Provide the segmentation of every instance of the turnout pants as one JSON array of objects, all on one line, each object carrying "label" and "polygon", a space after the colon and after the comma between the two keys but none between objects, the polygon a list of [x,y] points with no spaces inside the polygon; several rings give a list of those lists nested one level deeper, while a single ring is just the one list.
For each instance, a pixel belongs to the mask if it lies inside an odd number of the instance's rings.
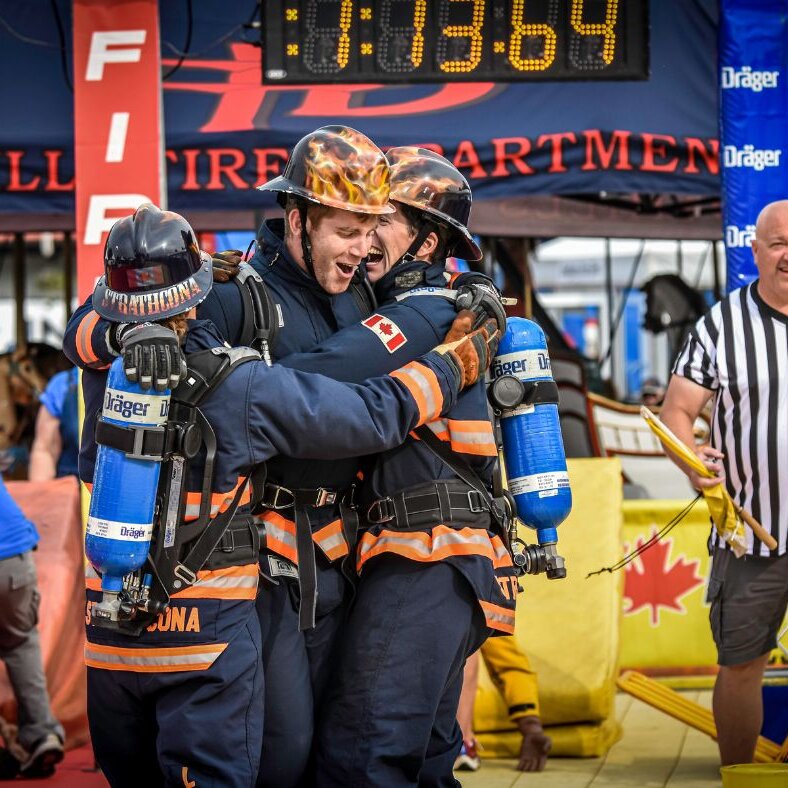
[{"label": "turnout pants", "polygon": [[350,590],[338,564],[327,565],[318,555],[317,578],[318,596],[315,628],[300,632],[298,626],[298,584],[296,579],[277,577],[278,585],[271,588],[261,588],[256,603],[262,634],[264,671],[266,676],[265,699],[265,730],[257,788],[292,788],[311,784],[311,758],[315,719],[335,664],[337,640],[346,615]]},{"label": "turnout pants", "polygon": [[401,786],[459,786],[451,771],[463,739],[456,719],[465,659],[484,642],[490,632],[471,586],[458,570],[445,562],[421,563],[389,554],[378,557],[364,568],[354,605],[343,631],[339,664],[324,703],[316,735],[316,785],[323,787],[379,786],[386,788]]},{"label": "turnout pants", "polygon": [[198,788],[250,788],[254,785],[258,769],[262,736],[263,678],[260,650],[260,633],[256,616],[250,615],[218,658],[205,670],[164,673],[88,668],[88,710],[90,729],[96,759],[113,788],[144,788],[194,786]]},{"label": "turnout pants", "polygon": [[53,733],[64,741],[64,730],[52,714],[42,662],[39,636],[37,627],[39,600],[36,571],[31,552],[0,560],[0,658],[5,664],[18,708],[18,737],[20,744],[29,751],[48,734]]}]

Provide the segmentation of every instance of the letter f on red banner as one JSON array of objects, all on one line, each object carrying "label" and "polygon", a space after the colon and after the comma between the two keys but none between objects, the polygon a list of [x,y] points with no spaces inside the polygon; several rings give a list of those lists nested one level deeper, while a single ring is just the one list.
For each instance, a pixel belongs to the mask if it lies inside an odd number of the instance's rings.
[{"label": "letter f on red banner", "polygon": [[73,0],[77,263],[79,297],[84,298],[91,292],[103,269],[103,247],[107,232],[117,218],[130,213],[143,202],[152,202],[164,208],[166,200],[163,117],[161,102],[161,59],[157,0]]}]

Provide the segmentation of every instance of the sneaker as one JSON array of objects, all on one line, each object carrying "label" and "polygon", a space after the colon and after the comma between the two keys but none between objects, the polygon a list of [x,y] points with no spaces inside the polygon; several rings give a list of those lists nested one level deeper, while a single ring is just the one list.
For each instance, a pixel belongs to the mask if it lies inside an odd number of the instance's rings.
[{"label": "sneaker", "polygon": [[0,746],[0,780],[13,780],[19,773],[21,764],[19,760],[6,748]]},{"label": "sneaker", "polygon": [[44,737],[32,748],[26,761],[21,764],[20,773],[22,777],[34,779],[50,777],[54,772],[55,767],[64,757],[63,744],[57,734],[51,733]]},{"label": "sneaker", "polygon": [[476,742],[475,741],[464,741],[459,754],[454,763],[454,770],[461,771],[476,771],[480,768],[481,762],[477,752]]}]

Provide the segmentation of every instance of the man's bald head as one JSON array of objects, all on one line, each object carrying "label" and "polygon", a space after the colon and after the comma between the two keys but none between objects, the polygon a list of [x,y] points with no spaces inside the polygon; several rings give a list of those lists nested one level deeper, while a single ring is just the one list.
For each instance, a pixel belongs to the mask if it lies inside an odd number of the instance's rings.
[{"label": "man's bald head", "polygon": [[788,314],[788,200],[780,200],[768,204],[760,212],[757,219],[755,237],[752,243],[753,254],[759,274],[758,292],[768,305],[784,314]]},{"label": "man's bald head", "polygon": [[756,238],[763,238],[768,233],[768,229],[774,222],[783,222],[788,220],[788,199],[771,202],[763,207],[758,215],[756,222]]}]

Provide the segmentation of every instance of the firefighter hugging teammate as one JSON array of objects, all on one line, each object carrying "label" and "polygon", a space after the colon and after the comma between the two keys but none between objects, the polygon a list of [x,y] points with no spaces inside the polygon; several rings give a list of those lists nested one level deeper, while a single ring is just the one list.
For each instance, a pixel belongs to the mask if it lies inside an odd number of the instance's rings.
[{"label": "firefighter hugging teammate", "polygon": [[[95,754],[112,785],[245,786],[456,785],[451,769],[462,740],[455,718],[465,659],[490,635],[513,632],[516,583],[500,513],[488,491],[498,454],[482,378],[506,323],[502,307],[490,282],[474,274],[449,281],[444,262],[452,254],[476,261],[481,255],[467,228],[472,197],[467,182],[447,160],[425,149],[403,147],[384,154],[368,139],[350,127],[328,126],[307,135],[296,145],[282,176],[259,188],[278,193],[285,217],[262,224],[256,253],[247,265],[231,253],[214,260],[216,285],[189,225],[178,216],[146,205],[111,228],[105,251],[105,276],[68,325],[65,342],[69,356],[82,367],[86,415],[79,469],[82,481],[95,484],[87,544],[93,567],[87,582],[89,714]],[[140,465],[160,467],[152,525],[139,513],[146,493],[123,482]],[[144,419],[136,402],[169,413],[164,424]],[[104,410],[105,388],[131,405]],[[120,536],[123,523],[135,523],[134,550]],[[168,410],[153,401],[173,389]]]}]

